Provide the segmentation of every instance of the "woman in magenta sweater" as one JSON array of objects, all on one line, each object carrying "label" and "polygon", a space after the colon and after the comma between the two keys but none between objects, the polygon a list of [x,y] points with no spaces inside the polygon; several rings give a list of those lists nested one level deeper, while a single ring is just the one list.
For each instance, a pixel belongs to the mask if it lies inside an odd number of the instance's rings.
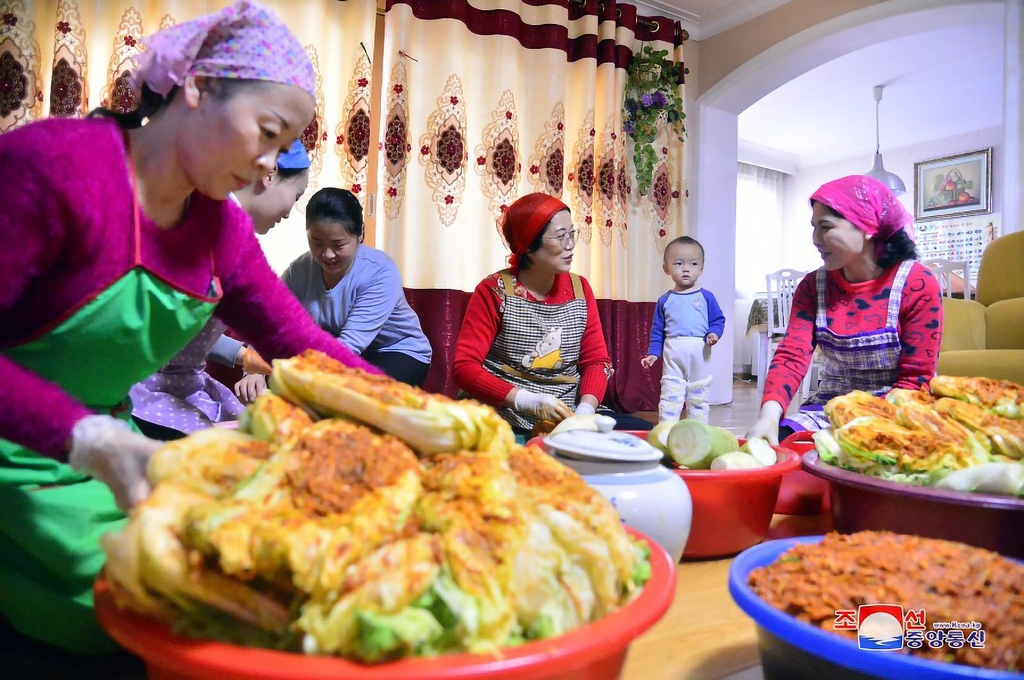
[{"label": "woman in magenta sweater", "polygon": [[123,522],[122,512],[149,494],[145,473],[149,456],[160,444],[132,431],[128,388],[161,367],[200,331],[213,314],[245,337],[268,360],[316,348],[347,364],[377,372],[319,329],[273,273],[257,243],[249,217],[227,198],[230,193],[271,173],[278,157],[305,129],[314,113],[315,82],[312,67],[301,45],[274,14],[254,3],[243,1],[207,17],[174,26],[151,37],[136,82],[141,94],[137,113],[90,120],[46,120],[0,136],[0,240],[9,246],[0,249],[0,512],[0,616],[26,635],[80,654],[111,651],[114,644],[99,629],[92,611],[91,583],[105,560],[97,539]]},{"label": "woman in magenta sweater", "polygon": [[[776,444],[794,431],[815,431],[830,426],[822,408],[831,398],[860,389],[883,397],[892,388],[918,389],[935,376],[942,331],[942,308],[938,283],[927,268],[916,261],[916,247],[904,228],[912,219],[889,189],[873,178],[857,175],[835,180],[820,187],[811,197],[813,241],[823,260],[823,266],[805,277],[797,286],[786,336],[775,352],[767,375],[759,420],[748,430],[747,437],[763,437]],[[819,390],[788,419],[781,419],[808,370],[815,347],[820,349],[824,359]]]}]

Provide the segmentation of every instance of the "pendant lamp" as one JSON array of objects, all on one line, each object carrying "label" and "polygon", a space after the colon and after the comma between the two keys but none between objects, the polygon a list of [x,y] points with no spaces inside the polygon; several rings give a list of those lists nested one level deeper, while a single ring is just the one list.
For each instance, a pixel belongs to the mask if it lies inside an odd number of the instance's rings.
[{"label": "pendant lamp", "polygon": [[894,194],[899,195],[906,193],[905,183],[895,174],[884,169],[880,148],[879,119],[879,110],[882,97],[883,86],[876,86],[873,88],[876,107],[876,151],[874,157],[873,165],[870,171],[864,174],[880,181],[893,191]]}]

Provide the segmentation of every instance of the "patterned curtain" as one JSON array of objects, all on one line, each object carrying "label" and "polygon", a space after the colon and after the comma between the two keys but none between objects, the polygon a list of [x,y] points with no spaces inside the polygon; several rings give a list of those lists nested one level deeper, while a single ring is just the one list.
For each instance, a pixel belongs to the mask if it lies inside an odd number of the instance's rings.
[{"label": "patterned curtain", "polygon": [[[652,191],[644,198],[631,188],[631,143],[622,131],[621,107],[626,63],[645,42],[682,60],[682,30],[665,17],[639,17],[635,7],[615,0],[388,0],[382,63],[373,71],[376,0],[262,0],[287,22],[306,47],[319,73],[316,117],[302,137],[313,161],[310,188],[291,217],[261,239],[271,263],[279,272],[306,249],[303,226],[304,203],[319,186],[349,187],[367,206],[370,184],[375,183],[376,243],[397,261],[408,287],[472,289],[481,278],[505,265],[507,252],[495,224],[500,211],[521,194],[540,190],[560,197],[571,206],[580,237],[573,269],[588,277],[598,297],[654,301],[667,284],[658,264],[666,241],[685,232],[683,202],[685,191],[683,144],[665,134]],[[126,76],[145,47],[144,37],[162,27],[220,9],[230,0],[0,0],[0,133],[45,116],[81,116],[99,104],[130,111],[136,102]],[[377,168],[369,169],[374,121],[380,117]],[[373,72],[384,81],[374,88]]]},{"label": "patterned curtain", "polygon": [[589,279],[598,297],[653,301],[667,286],[659,265],[664,244],[684,231],[681,192],[685,192],[682,144],[666,135],[652,191],[644,198],[631,188],[631,144],[622,130],[622,96],[628,58],[646,42],[682,61],[682,28],[665,17],[638,17],[636,7],[611,0],[523,0],[435,2],[431,0],[388,0],[385,24],[382,109],[385,113],[377,227],[378,242],[399,264],[407,286],[472,289],[484,276],[506,265],[507,252],[495,223],[502,210],[524,192],[542,191],[561,198],[571,207],[580,234],[573,269]]},{"label": "patterned curtain", "polygon": [[[231,0],[0,0],[0,133],[45,116],[78,117],[101,105],[128,112],[137,105],[127,77],[145,47],[144,38],[158,29],[229,6]],[[312,159],[311,187],[293,215],[261,240],[274,268],[280,271],[307,248],[303,228],[303,206],[315,189],[327,185],[360,188],[366,184],[366,153],[369,143],[369,60],[366,53],[372,54],[376,6],[375,0],[303,0],[260,0],[276,11],[305,45],[319,76],[315,118],[302,137]]]}]

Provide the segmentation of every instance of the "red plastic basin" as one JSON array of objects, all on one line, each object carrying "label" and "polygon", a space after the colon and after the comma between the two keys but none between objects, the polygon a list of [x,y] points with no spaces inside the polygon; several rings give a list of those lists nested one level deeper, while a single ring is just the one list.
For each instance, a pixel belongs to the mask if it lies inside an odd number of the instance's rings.
[{"label": "red plastic basin", "polygon": [[218,642],[197,641],[177,635],[165,625],[136,613],[118,609],[102,573],[94,585],[95,607],[101,626],[116,642],[145,661],[149,680],[432,680],[476,678],[530,680],[613,680],[619,677],[631,642],[658,621],[671,605],[676,589],[676,568],[671,558],[661,547],[638,532],[626,528],[633,535],[647,542],[651,549],[652,576],[638,597],[619,611],[567,634],[503,650],[500,656],[464,654],[406,660],[370,666],[335,657],[322,657],[241,647]]},{"label": "red plastic basin", "polygon": [[[771,524],[783,476],[800,469],[800,455],[780,446],[775,448],[780,460],[774,465],[762,468],[745,470],[672,470],[686,482],[692,500],[693,514],[690,532],[683,554],[684,559],[712,558],[736,554],[763,540]],[[644,431],[626,431],[645,440],[649,433]],[[535,438],[527,442],[543,448],[542,438]]]},{"label": "red plastic basin", "polygon": [[[783,477],[774,513],[794,515],[810,515],[827,514],[830,508],[829,483],[800,469],[797,469]],[[791,450],[802,456],[815,448],[811,432],[796,432],[781,442],[781,446]]]},{"label": "red plastic basin", "polygon": [[686,483],[693,502],[693,517],[690,534],[683,555],[684,559],[721,557],[738,553],[762,541],[767,533],[773,517],[783,476],[800,468],[800,455],[782,447],[774,447],[780,459],[775,465],[762,468],[745,470],[674,470]]}]

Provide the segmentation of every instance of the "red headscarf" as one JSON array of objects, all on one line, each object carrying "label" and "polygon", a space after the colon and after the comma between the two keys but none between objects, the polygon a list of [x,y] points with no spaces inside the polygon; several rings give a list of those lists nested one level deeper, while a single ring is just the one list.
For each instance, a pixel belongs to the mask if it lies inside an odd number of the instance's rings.
[{"label": "red headscarf", "polygon": [[877,254],[884,246],[884,242],[896,233],[903,230],[912,224],[912,218],[890,189],[878,180],[864,175],[851,175],[823,184],[811,197],[810,202],[819,202],[833,209],[867,234],[878,239],[875,246]]},{"label": "red headscarf", "polygon": [[514,269],[518,269],[520,257],[526,253],[531,243],[557,213],[568,208],[562,201],[544,193],[532,193],[521,197],[508,207],[503,216],[501,227],[505,240],[512,253],[509,259],[510,266]]}]

